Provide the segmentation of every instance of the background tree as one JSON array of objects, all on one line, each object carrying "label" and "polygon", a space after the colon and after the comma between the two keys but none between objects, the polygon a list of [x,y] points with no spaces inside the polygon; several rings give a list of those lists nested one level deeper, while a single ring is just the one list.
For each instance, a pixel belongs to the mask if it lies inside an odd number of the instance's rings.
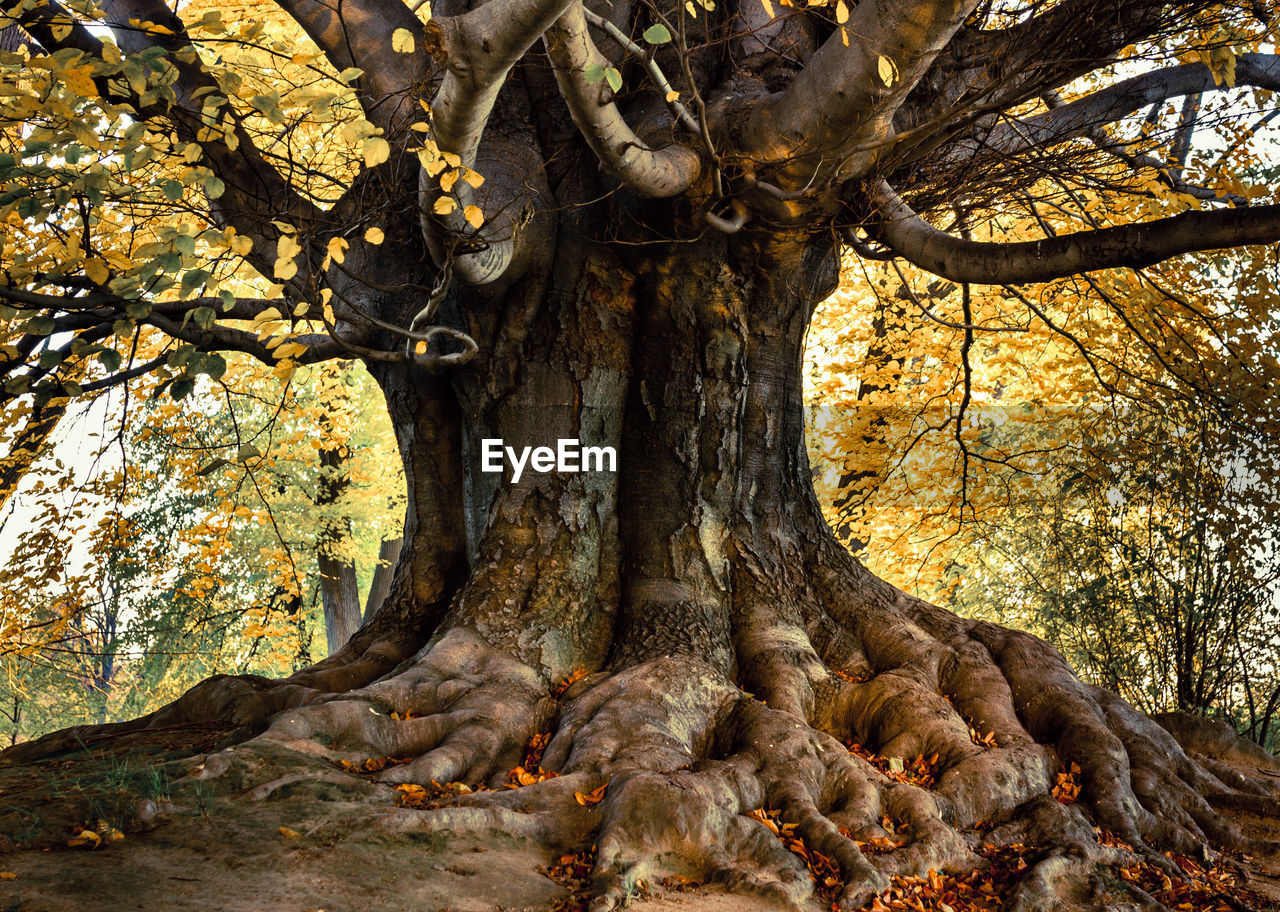
[{"label": "background tree", "polygon": [[[1247,842],[1207,801],[1270,790],[1258,779],[1226,775],[1113,694],[1082,683],[1053,648],[1028,635],[956,616],[883,583],[830,534],[809,481],[801,378],[803,340],[815,306],[835,287],[841,243],[872,262],[896,256],[958,285],[959,348],[943,362],[959,374],[958,439],[972,396],[974,341],[991,316],[1055,328],[1068,301],[1039,299],[1017,287],[1092,270],[1145,267],[1178,254],[1273,242],[1280,234],[1280,208],[1228,167],[1278,63],[1264,52],[1270,6],[1099,0],[1028,3],[640,3],[591,8],[573,0],[503,0],[413,8],[387,0],[279,0],[280,15],[227,22],[219,10],[171,9],[149,0],[9,8],[35,49],[5,56],[3,195],[6,395],[42,404],[155,372],[175,399],[225,372],[224,350],[254,354],[285,378],[299,365],[338,357],[363,359],[383,391],[404,464],[408,504],[396,574],[383,605],[340,651],[282,680],[219,676],[117,733],[214,717],[264,728],[253,749],[215,755],[200,768],[209,778],[281,743],[352,763],[374,757],[413,757],[378,774],[385,782],[501,781],[540,734],[543,766],[563,774],[530,790],[476,794],[437,818],[457,827],[523,826],[547,843],[595,845],[595,909],[623,904],[638,880],[665,871],[731,880],[794,901],[813,890],[802,865],[748,811],[770,804],[837,869],[846,905],[864,903],[894,875],[973,866],[965,835],[994,820],[994,844],[1041,840],[1058,850],[1019,887],[1024,907],[1050,907],[1067,871],[1128,858],[1050,794],[1059,768],[1077,766],[1091,820],[1141,852]],[[1255,312],[1206,312],[1176,296],[1129,300],[1095,278],[1097,301],[1181,382],[1207,389],[1198,367],[1215,363],[1239,392],[1276,365],[1248,329],[1211,345],[1183,327],[1249,326]],[[571,437],[620,450],[618,473],[526,474],[518,484],[479,472],[478,441],[497,436],[516,448]],[[1164,103],[1194,95],[1230,97],[1218,115],[1228,163],[1202,174],[1182,161],[1187,125],[1164,130]],[[892,757],[939,755],[937,789],[894,781],[840,743],[847,738]],[[599,813],[585,819],[571,796],[607,785]],[[74,733],[9,750],[15,759],[74,743]],[[862,852],[888,828],[910,835],[895,852]],[[980,311],[969,283],[1013,289]],[[1036,240],[1009,240],[1010,226],[1039,230]]]},{"label": "background tree", "polygon": [[[376,600],[392,569],[377,553],[398,536],[403,507],[403,483],[388,459],[395,447],[384,414],[367,406],[377,387],[348,367],[305,369],[285,385],[233,355],[232,374],[179,402],[157,398],[105,422],[108,431],[83,453],[43,469],[63,493],[36,519],[17,509],[10,521],[28,520],[24,532],[5,536],[16,548],[0,576],[0,590],[15,619],[3,642],[15,695],[40,699],[8,733],[26,738],[85,721],[130,718],[168,702],[215,670],[278,674],[309,663],[308,653],[324,654],[334,606],[325,603],[325,561],[348,576],[351,589]],[[325,497],[328,470],[318,456],[338,452],[342,497]],[[48,551],[50,539],[62,539],[78,516],[89,520],[74,548]],[[115,466],[77,490],[73,487],[88,455],[98,464]],[[37,491],[18,494],[17,506],[41,502]],[[64,606],[55,625],[45,604]],[[79,604],[67,606],[66,592],[81,592]],[[82,432],[91,421],[83,414],[75,419]]]}]

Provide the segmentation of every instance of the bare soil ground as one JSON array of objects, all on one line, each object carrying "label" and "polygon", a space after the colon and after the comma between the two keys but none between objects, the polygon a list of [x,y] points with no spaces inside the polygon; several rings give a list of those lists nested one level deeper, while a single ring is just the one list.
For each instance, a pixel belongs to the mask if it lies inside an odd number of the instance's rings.
[{"label": "bare soil ground", "polygon": [[[380,829],[379,823],[406,812],[395,807],[396,791],[313,759],[300,771],[297,755],[282,756],[277,770],[268,756],[254,772],[254,782],[194,779],[190,774],[205,753],[237,740],[230,728],[201,726],[144,734],[29,765],[0,765],[0,912],[125,912],[521,912],[580,912],[586,908],[584,885],[566,860],[500,832],[466,836],[437,831],[406,833]],[[669,883],[651,887],[630,906],[636,912],[766,912],[775,908],[764,901],[730,893],[719,887]],[[1251,907],[1259,910],[1280,899],[1280,858],[1256,856],[1250,862]],[[1241,823],[1260,837],[1275,840],[1274,822],[1242,811]],[[299,772],[308,774],[265,795],[254,790],[262,781]]]}]

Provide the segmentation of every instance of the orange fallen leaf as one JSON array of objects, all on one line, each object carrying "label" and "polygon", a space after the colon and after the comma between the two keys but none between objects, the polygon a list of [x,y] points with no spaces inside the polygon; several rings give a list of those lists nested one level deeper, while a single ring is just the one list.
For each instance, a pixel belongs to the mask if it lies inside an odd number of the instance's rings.
[{"label": "orange fallen leaf", "polygon": [[596,805],[603,799],[605,792],[608,787],[608,783],[605,783],[594,790],[588,793],[575,792],[575,798],[580,805],[586,807],[590,807]]},{"label": "orange fallen leaf", "polygon": [[298,838],[302,834],[288,827],[282,826],[277,829],[281,835],[287,838]]}]

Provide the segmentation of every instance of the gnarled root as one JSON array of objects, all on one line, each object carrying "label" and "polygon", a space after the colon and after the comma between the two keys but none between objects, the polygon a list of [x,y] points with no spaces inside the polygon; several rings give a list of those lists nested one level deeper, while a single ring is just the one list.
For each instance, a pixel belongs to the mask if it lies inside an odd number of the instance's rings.
[{"label": "gnarled root", "polygon": [[[722,667],[683,651],[588,675],[560,694],[547,674],[492,646],[470,627],[452,628],[390,676],[346,694],[324,697],[283,713],[254,743],[295,749],[355,766],[372,757],[396,761],[373,773],[381,783],[430,785],[434,799],[398,808],[376,824],[385,829],[499,830],[560,852],[594,848],[593,912],[617,909],[640,887],[669,876],[719,882],[793,906],[817,891],[843,908],[860,908],[912,879],[965,875],[1011,847],[1027,846],[1024,867],[1004,895],[1009,908],[1028,910],[1112,904],[1160,908],[1153,890],[1105,875],[1105,867],[1153,870],[1172,883],[1185,875],[1163,851],[1208,861],[1217,850],[1247,847],[1239,830],[1216,810],[1238,796],[1275,801],[1270,759],[1239,748],[1215,767],[1203,737],[1195,753],[1184,751],[1172,734],[1113,695],[1080,682],[1053,649],[1031,636],[955,617],[888,588],[828,591],[819,603],[840,612],[841,637],[819,635],[838,622],[826,614],[806,617],[806,627],[759,637],[745,667],[764,700],[744,692]],[[207,758],[200,775],[219,775],[244,753]],[[529,759],[532,745],[546,748],[539,761]]]},{"label": "gnarled root", "polygon": [[[296,750],[356,765],[372,757],[407,761],[382,770],[378,778],[388,782],[461,781],[480,784],[496,777],[499,782],[519,763],[529,738],[548,723],[555,705],[539,672],[494,648],[467,628],[454,628],[397,673],[348,693],[328,696],[281,714],[255,741],[281,743]],[[215,775],[231,757],[214,755],[205,764],[208,775]]]}]

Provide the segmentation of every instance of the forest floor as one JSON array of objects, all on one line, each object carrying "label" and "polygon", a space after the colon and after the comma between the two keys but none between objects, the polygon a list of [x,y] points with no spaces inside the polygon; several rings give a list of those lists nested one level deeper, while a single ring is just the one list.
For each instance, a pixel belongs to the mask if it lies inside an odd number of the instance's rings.
[{"label": "forest floor", "polygon": [[[254,788],[283,770],[259,765],[250,781],[198,780],[190,775],[206,753],[235,738],[230,729],[196,725],[177,730],[144,733],[31,764],[0,764],[0,912],[186,912],[586,912],[588,858],[553,855],[496,830],[482,837],[430,831],[392,833],[369,826],[372,819],[404,813],[404,793],[314,759],[301,771],[293,754],[291,772],[307,774],[265,796]],[[901,884],[888,909],[991,910],[1000,908],[999,891],[982,893],[981,882],[1013,882],[1024,860],[992,859],[1006,871],[934,883]],[[644,889],[629,908],[638,912],[775,912],[771,903],[708,886],[670,880]],[[1174,910],[1280,910],[1280,856],[1247,859],[1248,882],[1206,905],[1203,894],[1184,893]],[[1236,813],[1240,823],[1256,835],[1275,841],[1274,823]],[[813,900],[813,912],[831,904]]]}]

